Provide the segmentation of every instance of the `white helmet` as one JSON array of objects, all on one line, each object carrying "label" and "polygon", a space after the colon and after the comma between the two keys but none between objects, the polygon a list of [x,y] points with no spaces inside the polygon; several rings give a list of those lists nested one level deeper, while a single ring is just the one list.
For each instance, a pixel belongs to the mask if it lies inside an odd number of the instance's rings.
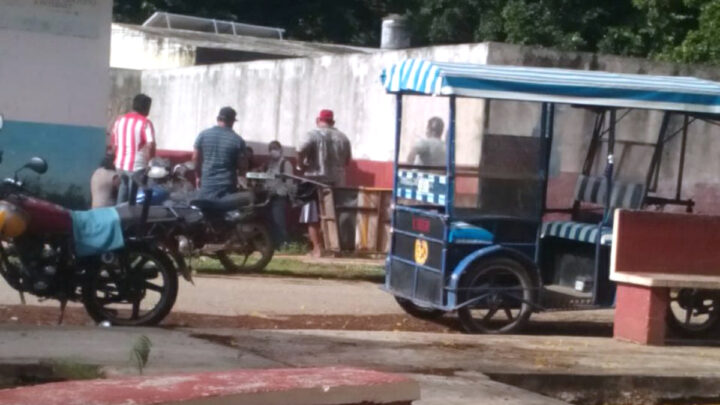
[{"label": "white helmet", "polygon": [[169,171],[166,167],[158,166],[153,166],[149,169],[148,173],[148,177],[154,179],[160,179],[164,178],[169,175]]}]

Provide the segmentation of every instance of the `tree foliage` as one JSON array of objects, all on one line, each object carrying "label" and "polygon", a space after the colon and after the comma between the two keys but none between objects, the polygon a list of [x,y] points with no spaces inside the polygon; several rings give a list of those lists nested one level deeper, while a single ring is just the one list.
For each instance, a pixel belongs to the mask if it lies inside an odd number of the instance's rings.
[{"label": "tree foliage", "polygon": [[696,28],[690,30],[679,45],[675,47],[669,55],[669,59],[685,62],[720,62],[720,45],[717,40],[720,39],[720,0],[713,0],[711,1],[697,1],[694,3],[702,3],[695,6],[699,9],[699,15]]},{"label": "tree foliage", "polygon": [[720,47],[715,39],[720,37],[720,0],[420,0],[206,0],[202,2],[187,0],[115,0],[115,21],[140,23],[155,11],[166,11],[249,23],[284,27],[289,38],[377,47],[379,42],[381,18],[391,13],[398,13],[407,16],[414,34],[414,45],[446,44],[488,41],[499,41],[525,45],[540,45],[566,50],[600,52],[686,62],[720,62]]},{"label": "tree foliage", "polygon": [[242,0],[206,0],[202,1],[186,0],[115,0],[114,7],[115,20],[119,22],[141,23],[155,11],[162,11],[255,24],[281,27],[286,29],[288,37],[293,39],[375,46],[379,44],[381,19],[386,15],[392,13],[403,13],[412,6],[413,0]]}]

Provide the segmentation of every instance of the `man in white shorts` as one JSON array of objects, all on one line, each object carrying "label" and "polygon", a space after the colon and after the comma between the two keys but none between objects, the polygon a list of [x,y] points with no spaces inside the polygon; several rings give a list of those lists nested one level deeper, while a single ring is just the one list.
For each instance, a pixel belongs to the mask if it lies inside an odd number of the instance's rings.
[{"label": "man in white shorts", "polygon": [[[352,159],[351,145],[346,135],[334,127],[335,123],[333,110],[321,110],[316,120],[317,128],[309,131],[304,142],[298,147],[298,157],[300,168],[308,178],[327,184],[333,187],[341,187],[345,185],[346,179],[346,168]],[[313,200],[303,206],[300,218],[300,223],[308,224],[309,237],[313,246],[311,256],[320,257],[322,253],[322,238],[320,228],[320,221],[317,201]]]}]

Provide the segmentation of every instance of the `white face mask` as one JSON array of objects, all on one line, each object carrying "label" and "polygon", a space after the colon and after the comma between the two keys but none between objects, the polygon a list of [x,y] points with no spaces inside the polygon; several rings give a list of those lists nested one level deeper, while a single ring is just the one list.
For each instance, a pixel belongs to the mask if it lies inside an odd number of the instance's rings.
[{"label": "white face mask", "polygon": [[274,149],[269,152],[271,158],[275,160],[279,159],[282,155],[281,151],[277,150]]}]

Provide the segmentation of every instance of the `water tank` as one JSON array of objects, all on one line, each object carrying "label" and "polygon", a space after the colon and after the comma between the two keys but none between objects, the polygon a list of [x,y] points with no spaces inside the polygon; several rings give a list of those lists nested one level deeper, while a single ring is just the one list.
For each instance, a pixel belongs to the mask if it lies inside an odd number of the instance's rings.
[{"label": "water tank", "polygon": [[382,25],[381,42],[381,49],[402,49],[410,47],[411,39],[410,30],[406,18],[399,15],[389,15],[383,19]]}]

